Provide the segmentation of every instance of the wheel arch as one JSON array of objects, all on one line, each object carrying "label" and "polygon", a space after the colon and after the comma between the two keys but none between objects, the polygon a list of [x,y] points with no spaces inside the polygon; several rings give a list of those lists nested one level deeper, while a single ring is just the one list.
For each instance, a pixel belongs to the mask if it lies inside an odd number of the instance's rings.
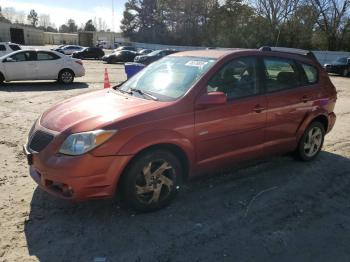
[{"label": "wheel arch", "polygon": [[327,132],[329,124],[328,118],[324,115],[322,114],[312,119],[313,120],[309,123],[315,122],[313,121],[317,121],[323,124],[325,131]]},{"label": "wheel arch", "polygon": [[137,159],[148,152],[161,149],[169,151],[175,155],[179,160],[183,169],[183,173],[181,177],[182,180],[185,181],[188,179],[190,173],[191,167],[190,159],[184,149],[182,148],[178,145],[171,143],[157,143],[159,144],[154,144],[141,149],[141,150],[136,153],[128,162],[123,169],[121,173],[116,182],[116,188],[115,188],[117,195],[122,191],[123,180],[127,171],[133,164]]},{"label": "wheel arch", "polygon": [[174,154],[179,160],[182,166],[184,172],[182,177],[183,179],[187,179],[189,174],[190,168],[190,160],[188,155],[184,149],[180,146],[176,144],[172,143],[156,143],[143,148],[139,150],[127,164],[123,171],[124,174],[124,172],[137,158],[144,154],[151,151],[162,149],[162,150],[166,150]]},{"label": "wheel arch", "polygon": [[315,112],[304,119],[297,132],[297,140],[298,142],[301,138],[303,134],[306,129],[312,122],[317,121],[318,121],[323,124],[326,133],[327,133],[329,125],[329,121],[327,116],[327,112],[319,111],[317,112]]}]

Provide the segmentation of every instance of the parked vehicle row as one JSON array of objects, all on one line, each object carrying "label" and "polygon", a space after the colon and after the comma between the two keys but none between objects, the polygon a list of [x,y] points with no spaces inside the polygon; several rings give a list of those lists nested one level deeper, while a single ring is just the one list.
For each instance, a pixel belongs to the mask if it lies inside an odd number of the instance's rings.
[{"label": "parked vehicle row", "polygon": [[105,55],[104,51],[100,48],[96,47],[86,47],[79,51],[73,53],[72,56],[72,57],[82,59],[98,59],[100,60]]},{"label": "parked vehicle row", "polygon": [[67,55],[71,55],[75,52],[76,52],[80,51],[84,49],[84,47],[75,45],[62,45],[64,46],[60,46],[54,49],[51,50]]},{"label": "parked vehicle row", "polygon": [[141,63],[147,65],[162,58],[162,57],[178,52],[174,50],[157,50],[145,55],[139,55],[135,57],[134,62]]},{"label": "parked vehicle row", "polygon": [[133,50],[129,50],[132,48],[128,48],[122,47],[124,48],[116,49],[112,54],[105,56],[102,58],[105,62],[110,63],[130,62],[134,62],[141,63],[147,65],[162,58],[162,57],[178,52],[174,50],[159,50],[153,51],[148,49],[144,49],[137,52]]},{"label": "parked vehicle row", "polygon": [[349,76],[350,72],[350,57],[341,57],[331,63],[324,64],[324,66],[325,70],[329,73],[332,73],[344,76],[345,77]]}]

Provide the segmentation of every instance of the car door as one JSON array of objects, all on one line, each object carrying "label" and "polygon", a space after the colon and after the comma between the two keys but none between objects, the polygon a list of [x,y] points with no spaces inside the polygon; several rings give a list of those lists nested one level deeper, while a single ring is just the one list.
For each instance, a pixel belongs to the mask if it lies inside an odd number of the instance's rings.
[{"label": "car door", "polygon": [[17,80],[31,80],[35,79],[37,70],[36,63],[36,55],[35,51],[22,51],[14,54],[8,57],[9,59],[3,60],[3,63],[5,71],[6,76],[6,80],[10,81]]},{"label": "car door", "polygon": [[199,169],[205,169],[208,167],[219,166],[245,159],[253,158],[261,155],[264,141],[264,130],[266,123],[266,99],[260,90],[260,82],[258,61],[256,57],[242,57],[234,59],[222,67],[211,79],[207,85],[207,92],[224,92],[228,99],[227,104],[196,109],[195,114],[195,130],[197,161]]},{"label": "car door", "polygon": [[57,79],[59,72],[62,67],[61,63],[62,65],[61,57],[51,52],[47,51],[38,51],[37,54],[37,79],[40,80],[50,80]]},{"label": "car door", "polygon": [[302,69],[294,60],[288,58],[272,57],[264,57],[263,61],[265,82],[264,82],[267,101],[267,120],[264,150],[268,153],[274,153],[287,152],[294,149],[297,143],[296,138],[296,132],[309,111],[312,110],[312,102],[317,94],[317,90],[319,87],[317,83],[307,84],[304,80]]},{"label": "car door", "polygon": [[94,49],[91,48],[87,48],[83,50],[84,54],[83,52],[83,57],[86,58],[93,58],[94,56]]}]

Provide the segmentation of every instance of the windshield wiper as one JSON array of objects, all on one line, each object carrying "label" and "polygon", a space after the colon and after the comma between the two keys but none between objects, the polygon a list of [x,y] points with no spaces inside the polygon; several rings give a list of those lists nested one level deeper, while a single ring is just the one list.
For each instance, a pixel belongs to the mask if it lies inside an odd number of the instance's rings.
[{"label": "windshield wiper", "polygon": [[130,94],[131,96],[132,92],[131,91],[127,91],[123,90],[119,87],[121,87],[121,84],[115,86],[113,86],[112,89],[116,90],[122,93]]},{"label": "windshield wiper", "polygon": [[145,91],[135,88],[130,88],[129,91],[134,92],[136,92],[140,94],[141,95],[149,97],[153,100],[158,101],[158,98]]}]

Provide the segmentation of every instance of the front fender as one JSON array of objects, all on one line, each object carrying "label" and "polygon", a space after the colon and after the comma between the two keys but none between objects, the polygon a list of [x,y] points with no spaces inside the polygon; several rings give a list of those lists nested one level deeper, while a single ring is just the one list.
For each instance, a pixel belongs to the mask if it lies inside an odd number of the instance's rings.
[{"label": "front fender", "polygon": [[134,155],[151,146],[165,144],[170,145],[168,144],[174,145],[178,147],[183,150],[187,157],[189,164],[194,163],[195,159],[195,151],[194,146],[188,138],[181,134],[175,131],[169,130],[151,130],[153,131],[148,131],[140,134],[134,137],[124,144],[118,152],[117,155]]}]

